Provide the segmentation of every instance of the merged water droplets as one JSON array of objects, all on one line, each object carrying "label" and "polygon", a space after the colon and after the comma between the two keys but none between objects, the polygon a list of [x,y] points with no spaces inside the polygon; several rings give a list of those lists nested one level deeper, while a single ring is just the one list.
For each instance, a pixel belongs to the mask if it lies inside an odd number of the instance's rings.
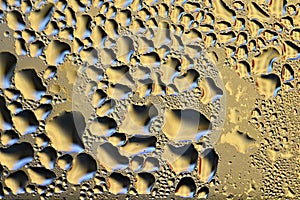
[{"label": "merged water droplets", "polygon": [[109,170],[113,170],[124,169],[128,167],[129,161],[128,157],[121,155],[118,148],[114,146],[110,143],[107,142],[102,144],[97,147],[97,157],[100,162],[105,168]]},{"label": "merged water droplets", "polygon": [[[299,198],[299,187],[298,174],[294,172],[289,178],[289,182],[282,180],[282,175],[275,176],[281,183],[274,181],[269,173],[278,174],[277,169],[285,172],[298,167],[291,164],[300,162],[296,155],[297,149],[299,72],[298,68],[300,31],[299,4],[291,1],[227,1],[223,0],[194,2],[190,1],[93,1],[74,0],[70,1],[2,1],[0,7],[0,160],[0,197],[16,198],[19,194],[27,193],[25,197],[95,199],[116,198],[120,195],[148,195],[154,198],[189,197],[206,198],[210,195],[217,198],[232,198],[240,191],[239,198],[258,196],[258,191],[262,191],[267,198]],[[253,182],[253,178],[243,179],[241,174],[236,175],[236,169],[225,175],[227,161],[233,167],[236,157],[246,160],[265,174],[260,189]],[[239,153],[223,156],[232,147]],[[229,182],[234,175],[241,181]],[[260,144],[260,150],[248,156]],[[274,192],[268,181],[276,186]],[[275,167],[266,167],[271,161]],[[221,142],[216,143],[222,133]],[[256,131],[262,133],[258,138]],[[230,112],[226,115],[227,107]]]},{"label": "merged water droplets", "polygon": [[55,173],[54,172],[43,167],[32,167],[27,170],[27,171],[31,180],[31,182],[40,186],[46,186],[53,182],[56,177]]},{"label": "merged water droplets", "polygon": [[127,194],[129,190],[130,182],[130,181],[129,177],[126,176],[121,174],[121,173],[114,172],[109,176],[108,183],[109,187],[109,191],[114,194]]},{"label": "merged water droplets", "polygon": [[10,111],[6,106],[6,102],[4,98],[1,95],[0,99],[0,103],[1,111],[0,115],[1,123],[0,127],[2,131],[11,129],[13,124],[12,123],[12,119]]},{"label": "merged water droplets", "polygon": [[[80,113],[76,112],[65,112],[49,121],[46,125],[45,129],[49,138],[51,141],[54,148],[60,151],[71,152],[80,152],[83,150],[84,146],[81,140],[80,141],[80,136],[85,128],[85,124],[83,116]],[[59,138],[57,135],[59,132]]]},{"label": "merged water droplets", "polygon": [[94,158],[91,156],[85,153],[80,153],[82,154],[79,154],[73,159],[71,168],[68,170],[67,175],[67,180],[71,183],[77,185],[75,184],[80,184],[83,182],[92,178],[96,172],[97,168],[97,164]]},{"label": "merged water droplets", "polygon": [[16,72],[15,75],[15,85],[20,91],[24,97],[24,98],[29,99],[36,100],[36,101],[40,100],[43,95],[45,95],[46,91],[46,87],[43,84],[40,78],[41,77],[38,77],[34,69],[24,69],[24,70]]},{"label": "merged water droplets", "polygon": [[144,172],[140,172],[142,173],[138,173],[136,177],[136,181],[135,185],[136,189],[139,194],[150,194],[152,188],[155,183],[155,178],[153,174]]},{"label": "merged water droplets", "polygon": [[26,192],[25,189],[29,180],[27,175],[24,171],[20,170],[15,172],[14,172],[9,175],[5,180],[5,185],[10,189],[13,194],[21,194]]},{"label": "merged water droplets", "polygon": [[[169,164],[171,170],[177,174],[190,173],[197,170],[199,149],[193,148],[194,143],[202,141],[208,146],[213,145],[221,131],[223,122],[225,101],[222,82],[216,68],[206,60],[201,61],[205,54],[200,52],[202,48],[200,44],[193,46],[189,46],[189,35],[185,37],[187,45],[180,38],[180,34],[170,30],[168,22],[160,22],[158,27],[154,27],[144,34],[136,36],[124,33],[117,33],[116,25],[113,20],[105,23],[104,29],[96,28],[101,37],[97,39],[100,43],[104,40],[104,45],[108,45],[112,48],[99,48],[99,59],[94,67],[88,60],[83,61],[83,65],[78,72],[72,101],[74,111],[83,113],[84,121],[87,125],[81,137],[86,147],[97,159],[102,167],[115,175],[119,171],[126,172],[130,171],[150,174],[138,174],[138,183],[143,184],[134,190],[141,194],[151,194],[155,183],[155,173],[162,172],[161,164],[163,160]],[[129,188],[123,183],[116,183],[114,178],[110,177],[110,191],[114,194],[121,194],[129,192]],[[204,111],[210,106],[216,106],[214,111],[210,112]],[[175,152],[167,148],[170,141]],[[119,176],[126,182],[130,177]],[[192,107],[192,101],[199,107]],[[200,181],[207,182],[211,179],[203,179]],[[185,98],[191,94],[191,100]],[[151,181],[146,181],[144,177],[148,177]],[[210,66],[211,72],[205,69]],[[213,120],[212,115],[216,116]]]},{"label": "merged water droplets", "polygon": [[30,143],[24,142],[20,143],[17,143],[5,148],[1,148],[0,152],[1,164],[5,166],[10,170],[16,170],[31,162],[34,158],[34,152],[32,147]]},{"label": "merged water droplets", "polygon": [[46,48],[45,51],[46,60],[49,65],[57,65],[62,63],[67,54],[69,54],[71,49],[70,50],[70,46],[67,43],[59,41],[60,40],[54,40],[49,43]]},{"label": "merged water droplets", "polygon": [[167,110],[164,117],[165,121],[162,127],[162,130],[165,135],[171,140],[178,141],[198,141],[205,135],[206,135],[210,127],[210,122],[204,115],[197,111],[192,109],[188,109],[182,110],[178,109],[175,109],[171,110]]},{"label": "merged water droplets", "polygon": [[23,110],[12,117],[12,120],[14,124],[16,130],[22,135],[33,133],[37,131],[39,124],[38,120],[36,118],[34,113],[30,110]]},{"label": "merged water droplets", "polygon": [[185,177],[184,179],[183,177],[177,185],[175,194],[178,196],[183,197],[187,197],[191,198],[194,197],[196,189],[196,186],[194,180],[190,177]]},{"label": "merged water droplets", "polygon": [[1,88],[7,88],[9,87],[11,83],[11,79],[13,75],[15,67],[16,67],[17,59],[15,55],[9,52],[1,52],[0,54],[1,72],[0,76]]}]

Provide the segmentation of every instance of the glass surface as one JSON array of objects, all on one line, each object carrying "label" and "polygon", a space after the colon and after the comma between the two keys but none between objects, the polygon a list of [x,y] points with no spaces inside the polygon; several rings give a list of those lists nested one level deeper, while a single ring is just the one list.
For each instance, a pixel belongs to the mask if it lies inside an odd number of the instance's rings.
[{"label": "glass surface", "polygon": [[299,115],[300,101],[300,70],[299,66],[300,46],[300,3],[295,0],[144,0],[42,0],[0,0],[0,199],[178,199],[183,198],[208,199],[300,199],[300,119]]}]

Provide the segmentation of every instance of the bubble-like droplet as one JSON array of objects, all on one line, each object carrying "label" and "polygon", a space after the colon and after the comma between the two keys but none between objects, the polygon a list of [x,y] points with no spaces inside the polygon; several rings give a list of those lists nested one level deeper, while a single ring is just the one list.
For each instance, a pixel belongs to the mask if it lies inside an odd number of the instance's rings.
[{"label": "bubble-like droplet", "polygon": [[60,168],[64,170],[68,170],[71,166],[72,162],[73,159],[71,155],[66,154],[62,156],[57,159],[57,164]]},{"label": "bubble-like droplet", "polygon": [[46,120],[50,114],[53,108],[51,105],[52,104],[41,104],[38,108],[34,110],[35,115],[38,120]]},{"label": "bubble-like droplet", "polygon": [[94,158],[91,156],[85,153],[80,153],[82,154],[78,154],[73,160],[72,165],[68,172],[67,173],[67,180],[71,183],[76,185],[81,183],[90,179],[95,175],[97,168],[97,164]]},{"label": "bubble-like droplet", "polygon": [[119,84],[110,84],[108,89],[107,92],[108,96],[111,98],[119,100],[127,99],[132,91],[133,90],[129,87],[125,85]]},{"label": "bubble-like droplet", "polygon": [[162,156],[167,162],[175,173],[178,174],[182,172],[190,172],[194,170],[197,164],[198,157],[198,153],[193,144],[189,144],[178,147],[177,147],[170,144],[165,147],[164,152]]},{"label": "bubble-like droplet", "polygon": [[99,147],[97,149],[97,159],[101,162],[99,163],[109,170],[113,170],[124,169],[128,166],[129,162],[128,157],[121,155],[118,148],[114,146],[110,143],[106,143],[99,145]]},{"label": "bubble-like droplet", "polygon": [[188,140],[193,141],[198,140],[203,136],[207,134],[210,126],[210,122],[204,115],[197,111],[192,109],[185,109],[183,110],[175,109],[173,110],[167,110],[165,113],[165,118],[164,123],[162,127],[162,130],[166,136],[170,139],[177,141],[184,140]]},{"label": "bubble-like droplet", "polygon": [[45,50],[46,60],[49,65],[56,65],[61,64],[64,60],[67,54],[68,54],[71,52],[71,48],[70,47],[67,43],[59,41],[60,40],[53,40],[55,41],[51,41],[48,45]]},{"label": "bubble-like droplet", "polygon": [[126,194],[128,192],[130,184],[130,179],[126,176],[125,176],[120,173],[114,172],[109,176],[108,183],[109,187],[109,191],[114,194]]},{"label": "bubble-like droplet", "polygon": [[21,30],[25,29],[25,23],[24,19],[22,15],[19,11],[15,10],[14,11],[8,12],[7,17],[7,21],[9,28],[13,29],[14,30]]},{"label": "bubble-like droplet", "polygon": [[59,151],[72,152],[80,152],[83,150],[84,146],[82,142],[81,141],[80,136],[82,135],[85,128],[85,122],[84,118],[81,113],[77,112],[64,112],[57,116],[51,120],[47,123],[45,129],[51,141],[54,148]]},{"label": "bubble-like droplet", "polygon": [[200,82],[199,86],[202,90],[203,93],[201,97],[200,98],[201,102],[202,102],[205,104],[207,104],[215,101],[221,97],[222,97],[223,93],[222,89],[217,86],[214,80],[208,77],[209,78],[205,78],[204,80]]},{"label": "bubble-like droplet", "polygon": [[141,170],[143,166],[142,166],[144,162],[144,158],[139,156],[135,156],[131,159],[130,163],[130,167],[133,171],[137,172],[135,171],[139,171]]},{"label": "bubble-like droplet", "polygon": [[19,170],[19,171],[14,172],[9,175],[4,181],[7,187],[10,188],[13,194],[20,194],[25,193],[25,189],[29,180],[27,174],[23,171]]},{"label": "bubble-like droplet", "polygon": [[292,67],[288,64],[285,64],[282,68],[281,77],[282,81],[286,83],[287,82],[289,82],[293,80],[294,78],[294,71]]},{"label": "bubble-like droplet", "polygon": [[129,134],[148,134],[150,130],[149,129],[151,124],[158,114],[158,110],[156,108],[152,103],[148,102],[147,104],[143,105],[137,105],[131,104],[128,106],[127,113],[124,120],[119,128],[120,131]]},{"label": "bubble-like droplet", "polygon": [[0,156],[1,164],[5,165],[8,169],[12,170],[16,170],[31,162],[33,159],[34,154],[32,146],[29,143],[25,142],[21,142],[23,143],[18,143],[11,146],[7,148],[0,148]]},{"label": "bubble-like droplet", "polygon": [[133,136],[129,138],[125,145],[124,145],[120,147],[121,153],[122,154],[128,156],[137,155],[141,154],[150,153],[154,151],[155,149],[157,138],[153,136],[142,136],[136,135],[138,136]]},{"label": "bubble-like droplet", "polygon": [[118,48],[117,55],[117,59],[122,62],[127,64],[128,63],[130,62],[132,54],[134,53],[133,41],[130,37],[122,36],[123,37],[119,37],[117,41],[117,50]]},{"label": "bubble-like droplet", "polygon": [[107,68],[105,72],[108,77],[109,82],[115,84],[119,83],[120,84],[130,86],[132,87],[134,82],[133,82],[132,78],[129,73],[129,67],[124,65],[123,66],[111,67]]},{"label": "bubble-like droplet", "polygon": [[96,114],[101,117],[102,117],[106,115],[108,115],[113,112],[116,105],[116,104],[115,100],[111,99],[110,99],[106,101],[98,108],[97,107]]},{"label": "bubble-like droplet", "polygon": [[275,74],[270,74],[266,75],[261,75],[261,77],[258,77],[257,80],[256,84],[258,89],[259,94],[264,95],[266,99],[267,98],[274,97],[276,96],[279,89],[280,89],[281,83],[280,78]]},{"label": "bubble-like droplet", "polygon": [[16,143],[16,141],[17,143],[19,139],[19,135],[14,131],[12,130],[9,130],[5,131],[5,132],[1,134],[1,142],[2,144],[7,146],[8,145],[12,145]]},{"label": "bubble-like droplet", "polygon": [[45,148],[38,153],[38,156],[41,163],[45,168],[49,169],[53,169],[56,161],[57,155],[56,150],[53,148],[51,147],[47,147]]},{"label": "bubble-like droplet", "polygon": [[37,147],[47,146],[49,144],[50,140],[45,134],[39,134],[35,139],[35,143],[39,146]]},{"label": "bubble-like droplet", "polygon": [[137,174],[136,187],[138,193],[141,194],[150,194],[151,192],[151,190],[155,182],[155,178],[153,174],[144,172]]},{"label": "bubble-like droplet", "polygon": [[32,183],[34,183],[40,186],[46,186],[52,183],[56,177],[55,173],[54,172],[43,167],[31,167],[26,171],[28,171],[29,177]]},{"label": "bubble-like droplet", "polygon": [[273,68],[273,63],[275,60],[279,55],[278,49],[270,47],[262,51],[258,56],[254,57],[253,61],[252,62],[252,71],[254,74],[258,73],[263,74],[271,72]]},{"label": "bubble-like droplet", "polygon": [[206,199],[208,196],[209,192],[209,188],[205,186],[204,186],[200,188],[197,194],[197,197],[202,199]]},{"label": "bubble-like droplet", "polygon": [[106,117],[98,117],[93,121],[92,122],[89,128],[90,132],[94,135],[99,136],[110,136],[115,132],[117,125],[114,119],[104,116]]},{"label": "bubble-like droplet", "polygon": [[158,159],[153,157],[147,157],[144,163],[142,171],[147,172],[154,172],[159,170],[160,168],[160,164]]},{"label": "bubble-like droplet", "polygon": [[85,14],[83,14],[79,16],[78,15],[77,20],[76,29],[74,34],[77,38],[82,39],[84,39],[90,36],[91,35],[91,31],[90,26],[92,20],[90,16]]},{"label": "bubble-like droplet", "polygon": [[194,197],[196,190],[196,186],[194,180],[190,177],[183,177],[179,182],[176,187],[175,194],[176,195],[182,197],[186,197],[190,198]]},{"label": "bubble-like droplet", "polygon": [[41,41],[36,41],[32,43],[31,43],[29,47],[30,55],[32,57],[37,57],[41,56],[45,47],[45,44]]},{"label": "bubble-like droplet", "polygon": [[206,182],[210,182],[210,181],[214,176],[216,172],[219,159],[219,157],[216,153],[214,149],[206,149],[199,157],[198,176],[201,181]]},{"label": "bubble-like droplet", "polygon": [[50,21],[54,9],[54,5],[51,3],[47,3],[49,4],[46,4],[41,8],[29,13],[28,19],[30,23],[32,28],[36,31],[43,31],[47,26]]},{"label": "bubble-like droplet", "polygon": [[37,120],[35,115],[32,111],[28,110],[24,110],[13,116],[12,120],[17,131],[22,135],[31,134],[29,133],[34,133],[37,129],[39,125],[39,123]]},{"label": "bubble-like droplet", "polygon": [[16,87],[17,87],[26,99],[39,100],[40,100],[43,95],[45,95],[46,92],[46,88],[43,83],[40,77],[39,77],[34,69],[25,69],[15,73],[15,83]]},{"label": "bubble-like droplet", "polygon": [[6,106],[6,104],[5,100],[1,95],[0,98],[0,111],[1,109],[0,116],[0,129],[3,130],[8,130],[12,128],[13,124],[10,111],[9,110]]},{"label": "bubble-like droplet", "polygon": [[112,134],[109,138],[109,142],[115,146],[123,146],[125,144],[126,140],[127,139],[125,134],[123,133],[116,133]]},{"label": "bubble-like droplet", "polygon": [[17,59],[16,56],[11,53],[7,52],[1,52],[0,55],[0,87],[3,88],[7,88],[9,87],[11,83],[11,79],[13,75],[17,63]]}]

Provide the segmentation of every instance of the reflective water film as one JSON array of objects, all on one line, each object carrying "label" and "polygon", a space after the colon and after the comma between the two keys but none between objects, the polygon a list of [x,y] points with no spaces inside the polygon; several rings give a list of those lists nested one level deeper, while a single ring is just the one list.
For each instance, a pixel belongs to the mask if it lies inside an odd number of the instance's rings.
[{"label": "reflective water film", "polygon": [[300,53],[300,3],[295,0],[128,0],[0,0],[0,199],[213,199],[300,199],[300,132],[300,91],[299,65]]}]

